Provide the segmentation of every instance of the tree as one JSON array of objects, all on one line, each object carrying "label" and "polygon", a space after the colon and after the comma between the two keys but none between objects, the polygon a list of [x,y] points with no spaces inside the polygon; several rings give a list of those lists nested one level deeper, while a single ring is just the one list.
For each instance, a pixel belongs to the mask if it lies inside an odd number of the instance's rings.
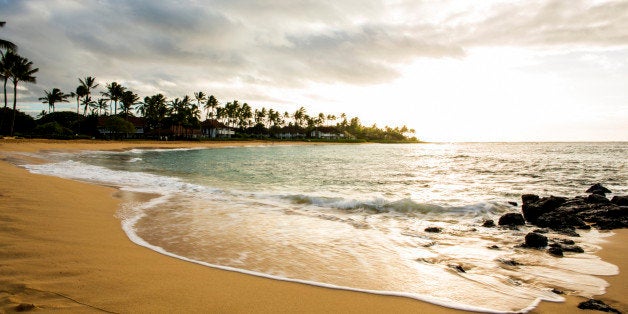
[{"label": "tree", "polygon": [[84,98],[85,96],[84,105],[84,115],[86,115],[88,105],[93,104],[93,103],[90,96],[91,94],[91,90],[95,88],[100,84],[95,84],[95,78],[90,76],[89,76],[84,79],[79,79],[79,81],[84,90]]},{"label": "tree", "polygon": [[157,130],[160,135],[160,130],[164,127],[163,122],[168,114],[169,111],[166,105],[167,101],[164,95],[160,94],[157,94],[149,97],[145,97],[143,103],[139,104],[137,108],[138,112],[146,119],[146,124],[149,129]]},{"label": "tree", "polygon": [[76,97],[77,107],[77,115],[79,115],[80,102],[81,98],[85,97],[87,94],[87,92],[85,86],[81,85],[79,85],[74,93],[71,94],[72,97]]},{"label": "tree", "polygon": [[207,100],[207,96],[204,92],[200,91],[194,93],[194,96],[197,101],[197,107],[200,108],[201,108],[201,103],[206,101]]},{"label": "tree", "polygon": [[10,135],[13,136],[15,121],[17,98],[17,87],[19,82],[32,83],[36,83],[36,77],[32,76],[40,69],[36,68],[32,68],[33,63],[26,58],[19,56],[18,55],[15,64],[13,64],[11,72],[11,80],[13,84],[14,89],[13,94],[14,98],[13,105],[13,114],[11,127],[10,131]]},{"label": "tree", "polygon": [[215,111],[219,105],[219,103],[216,98],[212,95],[210,95],[204,107],[204,109],[208,110],[208,112],[206,118],[211,119],[216,117],[216,115]]},{"label": "tree", "polygon": [[102,92],[101,94],[109,99],[109,100],[114,102],[114,107],[110,108],[109,112],[114,112],[114,115],[117,114],[118,101],[119,101],[126,88],[120,85],[116,82],[109,83],[111,84],[106,85],[107,90],[106,92]]},{"label": "tree", "polygon": [[57,88],[53,88],[52,91],[48,92],[49,91],[44,90],[45,96],[38,99],[45,103],[43,104],[48,104],[49,108],[49,113],[54,111],[55,107],[55,103],[60,102],[68,102],[68,97],[70,97],[70,95],[68,94],[64,94],[61,90]]},{"label": "tree", "polygon": [[[0,49],[5,49],[9,51],[17,51],[17,46],[13,43],[7,40],[1,39],[0,40]],[[0,21],[0,27],[5,27],[3,26],[7,23],[4,21]]]},{"label": "tree", "polygon": [[125,118],[128,118],[130,112],[134,107],[135,105],[139,104],[140,99],[138,95],[129,90],[125,91],[124,91],[120,99],[121,104],[120,108],[122,111]]},{"label": "tree", "polygon": [[5,54],[3,54],[0,60],[0,75],[4,82],[4,108],[7,108],[7,83],[11,76],[12,72],[12,67],[16,62],[18,55],[14,51],[10,50]]},{"label": "tree", "polygon": [[99,98],[96,103],[96,104],[98,111],[98,115],[101,115],[101,113],[104,109],[105,115],[107,115],[108,105],[108,99],[104,98]]}]

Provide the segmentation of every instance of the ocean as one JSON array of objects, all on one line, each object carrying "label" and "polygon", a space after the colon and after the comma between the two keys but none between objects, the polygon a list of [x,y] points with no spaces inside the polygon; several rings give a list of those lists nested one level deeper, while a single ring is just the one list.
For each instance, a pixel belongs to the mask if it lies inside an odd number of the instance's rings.
[{"label": "ocean", "polygon": [[[454,308],[490,312],[524,312],[533,308],[542,300],[560,302],[564,298],[551,289],[588,297],[603,293],[608,285],[603,276],[618,274],[618,268],[593,255],[610,232],[578,230],[580,237],[572,238],[586,253],[568,253],[562,258],[553,257],[544,251],[516,247],[534,227],[525,225],[517,230],[481,227],[486,219],[496,220],[505,213],[520,211],[520,195],[529,193],[570,197],[580,195],[593,183],[601,183],[618,195],[628,194],[628,143],[489,143],[274,145],[204,149],[136,149],[124,151],[41,152],[49,163],[24,165],[30,172],[114,186],[126,191],[148,193],[156,196],[146,202],[126,202],[117,214],[122,227],[133,242],[164,254],[209,266],[273,278],[329,287],[409,297]],[[428,227],[440,227],[441,233],[425,232]],[[549,238],[568,238],[563,235],[550,233]]]}]

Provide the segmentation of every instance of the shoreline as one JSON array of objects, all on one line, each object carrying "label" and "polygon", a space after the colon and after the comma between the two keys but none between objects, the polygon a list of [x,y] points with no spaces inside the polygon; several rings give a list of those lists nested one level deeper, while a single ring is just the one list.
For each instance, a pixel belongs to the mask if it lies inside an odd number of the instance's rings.
[{"label": "shoreline", "polygon": [[[10,311],[21,303],[33,304],[41,309],[74,312],[91,312],[97,309],[114,312],[155,312],[175,311],[198,312],[216,311],[239,312],[392,312],[469,313],[404,297],[380,295],[281,281],[212,268],[169,257],[135,244],[126,236],[118,219],[114,217],[124,199],[118,189],[34,174],[4,161],[10,151],[33,152],[44,150],[109,150],[139,148],[162,148],[252,146],[253,142],[219,142],[201,143],[175,142],[27,141],[15,143],[0,140],[0,183],[4,187],[0,192],[2,200],[0,222],[0,286],[8,287],[0,290],[0,308]],[[617,230],[597,255],[621,268],[618,276],[602,277],[612,285],[600,299],[621,311],[627,310],[622,298],[626,289],[624,272],[626,260],[622,255],[628,234],[625,230]],[[575,305],[585,298],[568,297],[565,303],[544,302],[530,313],[575,312]],[[262,147],[269,142],[258,142]],[[302,143],[285,143],[289,145],[298,145]]]}]

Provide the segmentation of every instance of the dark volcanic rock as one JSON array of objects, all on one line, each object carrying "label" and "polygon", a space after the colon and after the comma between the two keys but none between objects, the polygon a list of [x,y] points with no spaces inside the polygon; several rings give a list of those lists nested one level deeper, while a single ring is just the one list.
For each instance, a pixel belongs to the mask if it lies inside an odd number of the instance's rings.
[{"label": "dark volcanic rock", "polygon": [[428,227],[424,229],[425,232],[436,233],[438,233],[442,231],[441,228],[435,227]]},{"label": "dark volcanic rock", "polygon": [[543,234],[545,234],[549,232],[549,230],[545,228],[541,228],[543,229],[534,229],[532,232]]},{"label": "dark volcanic rock", "polygon": [[580,253],[584,253],[584,250],[579,246],[574,245],[570,245],[568,246],[562,246],[563,251],[567,252]]},{"label": "dark volcanic rock", "polygon": [[535,224],[539,216],[553,211],[567,201],[567,198],[551,196],[547,197],[541,198],[535,201],[531,201],[525,202],[522,206],[522,212],[525,220],[531,223]]},{"label": "dark volcanic rock", "polygon": [[459,265],[452,264],[448,266],[455,270],[461,273],[466,273],[466,272],[463,267]]},{"label": "dark volcanic rock", "polygon": [[538,248],[542,248],[547,246],[548,244],[548,239],[547,237],[537,233],[531,232],[525,236],[525,246],[527,247]]},{"label": "dark volcanic rock", "polygon": [[625,196],[614,196],[611,200],[612,203],[617,205],[620,206],[628,206],[628,196],[624,195]]},{"label": "dark volcanic rock", "polygon": [[15,307],[15,311],[17,312],[21,312],[30,311],[34,310],[36,307],[34,304],[26,303],[21,303]]},{"label": "dark volcanic rock", "polygon": [[531,194],[523,194],[521,198],[522,198],[522,203],[525,204],[538,201],[541,198],[537,195]]},{"label": "dark volcanic rock", "polygon": [[514,260],[511,260],[499,259],[500,262],[506,265],[511,266],[518,266],[522,265],[522,264]]},{"label": "dark volcanic rock", "polygon": [[494,227],[495,225],[494,221],[492,220],[487,220],[481,225],[484,227]]},{"label": "dark volcanic rock", "polygon": [[500,217],[499,221],[498,219],[498,223],[500,226],[507,225],[515,225],[513,226],[520,225],[525,225],[525,221],[522,215],[518,213],[507,213]]},{"label": "dark volcanic rock", "polygon": [[611,191],[603,186],[599,183],[597,183],[593,185],[592,186],[584,192],[588,193],[592,193],[595,194],[604,195],[608,193],[612,193]]},{"label": "dark volcanic rock", "polygon": [[610,203],[611,201],[607,199],[604,195],[596,194],[591,194],[587,197],[586,201],[589,203]]},{"label": "dark volcanic rock", "polygon": [[561,290],[559,290],[555,288],[553,289],[552,290],[553,293],[561,295],[565,293]]},{"label": "dark volcanic rock", "polygon": [[517,205],[518,207],[518,203],[513,201],[509,201],[508,204],[509,204],[516,207]]},{"label": "dark volcanic rock", "polygon": [[621,313],[620,311],[616,309],[611,307],[603,302],[604,301],[594,299],[590,299],[590,300],[583,302],[577,305],[579,309],[585,309],[596,310],[606,312]]},{"label": "dark volcanic rock", "polygon": [[562,247],[558,246],[559,247],[553,246],[548,249],[548,253],[549,253],[554,256],[561,257],[563,256],[563,251]]}]

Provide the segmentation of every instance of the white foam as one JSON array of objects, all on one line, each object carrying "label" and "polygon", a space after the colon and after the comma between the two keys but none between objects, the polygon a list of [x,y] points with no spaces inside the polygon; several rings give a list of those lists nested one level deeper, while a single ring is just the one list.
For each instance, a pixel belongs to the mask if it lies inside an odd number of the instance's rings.
[{"label": "white foam", "polygon": [[23,167],[33,173],[48,175],[106,185],[112,185],[128,191],[150,193],[167,194],[190,191],[193,192],[205,190],[209,192],[215,192],[217,190],[198,185],[185,182],[177,178],[141,172],[137,172],[118,170],[114,170],[99,166],[91,165],[71,160],[61,162],[44,164],[38,164],[24,165]]}]

